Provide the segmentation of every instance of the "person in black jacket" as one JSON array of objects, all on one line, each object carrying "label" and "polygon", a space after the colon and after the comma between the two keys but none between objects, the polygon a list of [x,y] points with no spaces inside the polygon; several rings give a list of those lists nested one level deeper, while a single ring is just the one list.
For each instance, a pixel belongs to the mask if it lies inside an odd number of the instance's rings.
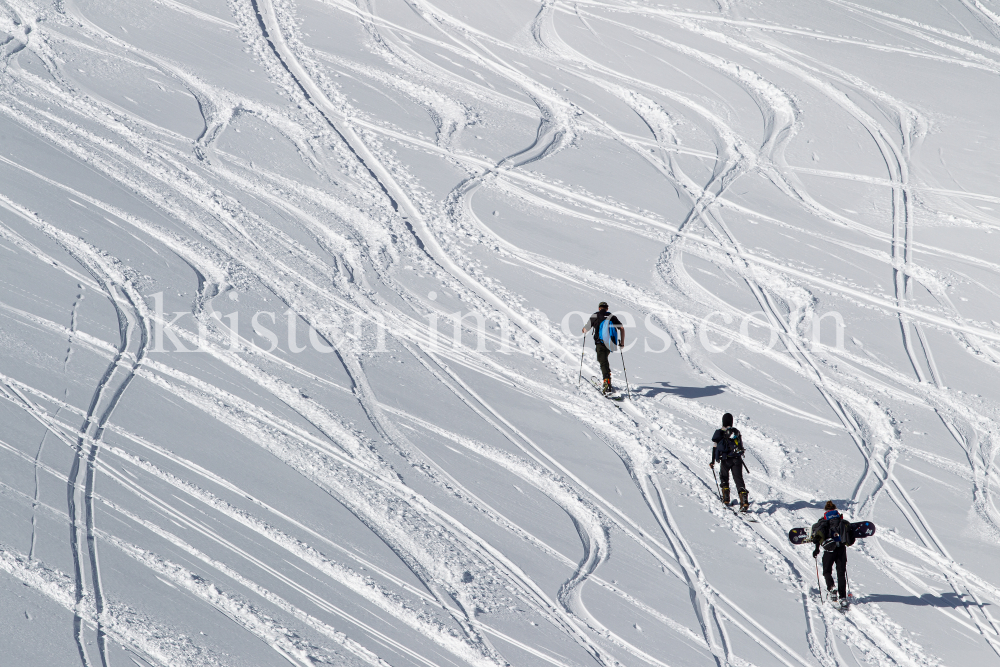
[{"label": "person in black jacket", "polygon": [[[839,598],[841,607],[846,608],[849,603],[847,595],[847,555],[846,548],[854,543],[851,537],[851,525],[837,509],[833,501],[826,501],[824,516],[812,528],[811,540],[816,544],[813,555],[816,559],[822,546],[824,551],[822,564],[825,581],[832,602],[836,602]],[[837,571],[837,587],[835,590],[832,572],[835,564]]]},{"label": "person in black jacket", "polygon": [[720,462],[720,470],[719,474],[721,485],[722,501],[728,505],[730,501],[729,477],[731,472],[737,485],[740,503],[740,510],[746,512],[749,508],[749,494],[744,484],[743,473],[744,465],[742,455],[744,450],[741,435],[738,429],[733,428],[733,416],[729,413],[725,413],[722,419],[723,428],[716,431],[712,437],[714,445],[712,451],[712,460],[709,466],[713,468],[716,462]]},{"label": "person in black jacket", "polygon": [[597,357],[601,368],[603,379],[603,390],[606,394],[611,392],[611,373],[609,361],[609,356],[612,351],[601,337],[601,324],[606,320],[610,320],[609,324],[616,330],[617,341],[611,344],[618,347],[624,346],[624,328],[620,320],[609,311],[607,302],[601,301],[597,311],[593,314],[581,332],[585,334],[593,328]]}]

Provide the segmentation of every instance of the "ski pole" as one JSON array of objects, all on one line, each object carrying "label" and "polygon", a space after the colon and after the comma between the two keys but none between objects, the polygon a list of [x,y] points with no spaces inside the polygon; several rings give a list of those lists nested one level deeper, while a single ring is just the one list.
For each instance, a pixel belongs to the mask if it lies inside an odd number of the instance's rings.
[{"label": "ski pole", "polygon": [[818,588],[820,592],[821,602],[824,602],[823,589],[820,579],[818,563],[818,558],[814,555],[814,560],[816,563],[816,569]]},{"label": "ski pole", "polygon": [[721,494],[721,490],[719,486],[718,480],[714,469],[714,465],[710,465],[711,470],[712,468],[713,475],[713,479],[715,482],[717,488],[717,492],[720,499],[720,501],[722,497]]},{"label": "ski pole", "polygon": [[584,334],[583,339],[583,343],[581,353],[580,374],[578,380],[578,387],[582,378],[582,369],[585,351],[586,343],[586,334]]},{"label": "ski pole", "polygon": [[627,377],[627,371],[624,360],[623,350],[620,347],[620,352],[623,364],[623,371],[625,376],[626,382],[627,393],[631,401],[631,397],[629,383]]}]

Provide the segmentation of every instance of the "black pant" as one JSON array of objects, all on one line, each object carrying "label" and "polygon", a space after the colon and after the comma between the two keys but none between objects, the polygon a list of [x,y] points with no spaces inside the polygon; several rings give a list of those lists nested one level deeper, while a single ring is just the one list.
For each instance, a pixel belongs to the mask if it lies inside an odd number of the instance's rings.
[{"label": "black pant", "polygon": [[745,487],[743,476],[743,467],[742,458],[738,456],[734,456],[720,461],[720,478],[722,488],[729,488],[729,476],[731,471],[737,486],[738,493],[744,491]]},{"label": "black pant", "polygon": [[846,546],[840,546],[831,551],[824,551],[823,556],[823,572],[828,590],[834,587],[832,572],[835,563],[837,567],[838,593],[840,598],[846,598],[847,578],[846,571],[847,563]]},{"label": "black pant", "polygon": [[611,380],[611,373],[609,361],[609,356],[611,352],[602,342],[596,342],[596,346],[597,358],[601,368],[603,380]]}]

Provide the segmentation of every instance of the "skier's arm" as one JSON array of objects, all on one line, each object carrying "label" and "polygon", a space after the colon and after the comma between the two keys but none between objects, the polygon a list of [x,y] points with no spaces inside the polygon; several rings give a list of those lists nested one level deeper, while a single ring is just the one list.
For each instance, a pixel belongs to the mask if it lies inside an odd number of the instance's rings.
[{"label": "skier's arm", "polygon": [[594,326],[594,317],[592,316],[586,323],[582,330],[582,333],[585,334]]},{"label": "skier's arm", "polygon": [[813,553],[813,557],[817,558],[819,553],[821,544],[824,539],[823,533],[819,530],[817,530],[819,524],[813,526],[810,536],[810,541],[815,542],[815,547]]},{"label": "skier's arm", "polygon": [[714,468],[714,464],[717,459],[717,443],[719,443],[722,437],[722,431],[718,428],[711,438],[713,443],[712,454],[712,460],[709,466]]}]

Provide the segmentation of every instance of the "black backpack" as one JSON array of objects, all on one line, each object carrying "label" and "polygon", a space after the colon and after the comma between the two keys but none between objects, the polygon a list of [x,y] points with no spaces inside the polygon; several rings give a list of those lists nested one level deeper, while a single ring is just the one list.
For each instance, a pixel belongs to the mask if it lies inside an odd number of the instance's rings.
[{"label": "black backpack", "polygon": [[723,436],[716,445],[716,453],[717,459],[721,461],[732,457],[741,456],[744,452],[741,435],[738,429],[730,427],[726,429],[722,429]]},{"label": "black backpack", "polygon": [[854,542],[851,533],[851,525],[838,511],[833,517],[826,516],[813,526],[813,533],[821,537],[821,545],[825,551],[831,552],[841,546],[851,546]]}]

